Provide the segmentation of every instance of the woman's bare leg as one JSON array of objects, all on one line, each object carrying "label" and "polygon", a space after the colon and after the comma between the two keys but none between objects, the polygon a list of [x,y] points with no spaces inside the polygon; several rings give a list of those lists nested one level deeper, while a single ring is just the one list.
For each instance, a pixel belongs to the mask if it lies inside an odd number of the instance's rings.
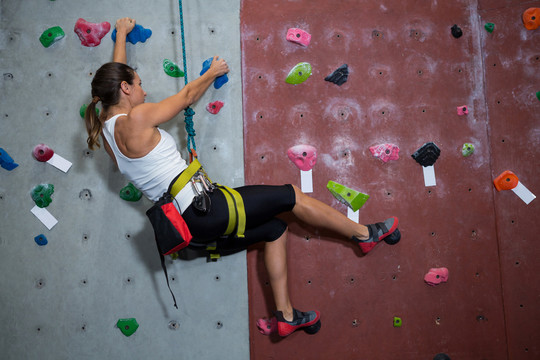
[{"label": "woman's bare leg", "polygon": [[292,211],[299,219],[309,224],[314,226],[331,230],[343,235],[348,239],[354,236],[361,240],[365,240],[369,238],[369,232],[366,226],[356,223],[335,209],[324,203],[305,194],[297,187],[293,185],[296,196],[296,204]]},{"label": "woman's bare leg", "polygon": [[286,320],[291,321],[293,318],[293,308],[289,297],[287,277],[287,230],[279,237],[279,238],[272,242],[267,242],[265,245],[264,259],[272,289],[277,310],[282,312]]}]

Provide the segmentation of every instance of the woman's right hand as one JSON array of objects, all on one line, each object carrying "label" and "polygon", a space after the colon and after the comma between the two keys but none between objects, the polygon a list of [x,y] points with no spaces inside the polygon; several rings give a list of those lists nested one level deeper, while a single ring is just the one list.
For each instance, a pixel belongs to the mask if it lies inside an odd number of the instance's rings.
[{"label": "woman's right hand", "polygon": [[218,56],[214,56],[214,57],[209,70],[216,77],[218,77],[228,73],[229,72],[229,68],[225,60],[223,59],[219,59],[219,57]]},{"label": "woman's right hand", "polygon": [[136,22],[135,20],[128,17],[124,17],[126,18],[117,19],[115,27],[117,31],[118,32],[122,32],[126,34],[127,34],[132,31],[135,26]]}]

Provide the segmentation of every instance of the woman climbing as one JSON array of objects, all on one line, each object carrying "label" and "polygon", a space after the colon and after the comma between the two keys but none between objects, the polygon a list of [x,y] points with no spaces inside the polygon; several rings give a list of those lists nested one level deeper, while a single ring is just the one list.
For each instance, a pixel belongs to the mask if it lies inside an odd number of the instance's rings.
[{"label": "woman climbing", "polygon": [[[179,92],[157,103],[145,103],[146,92],[142,89],[139,74],[126,64],[126,36],[135,27],[135,19],[123,18],[116,21],[117,34],[112,62],[104,64],[95,74],[91,87],[92,101],[86,111],[85,119],[88,135],[87,143],[90,149],[100,146],[99,139],[101,135],[105,149],[124,176],[153,201],[157,201],[168,189],[171,182],[189,165],[182,159],[173,137],[157,126],[170,120],[201,97],[216,78],[230,72],[225,60],[214,57],[209,70],[197,79],[189,83]],[[271,186],[261,185],[247,186],[236,188],[244,203],[246,216],[245,237],[223,236],[228,225],[229,211],[226,199],[221,190],[208,193],[210,204],[208,211],[202,211],[192,203],[198,192],[190,182],[175,197],[175,203],[196,241],[203,243],[217,240],[219,249],[227,250],[244,248],[261,241],[265,241],[265,264],[268,272],[276,307],[276,318],[271,320],[280,336],[286,336],[299,329],[312,333],[317,332],[321,324],[319,311],[301,312],[292,307],[288,291],[286,254],[287,224],[276,216],[281,213],[291,211],[300,220],[314,226],[329,229],[358,244],[365,254],[383,239],[389,243],[397,243],[400,238],[397,217],[392,217],[382,222],[365,226],[354,222],[333,208],[306,195],[294,185]],[[268,333],[267,322],[259,323],[261,333]],[[95,111],[97,102],[102,103],[102,112],[98,118]]]}]

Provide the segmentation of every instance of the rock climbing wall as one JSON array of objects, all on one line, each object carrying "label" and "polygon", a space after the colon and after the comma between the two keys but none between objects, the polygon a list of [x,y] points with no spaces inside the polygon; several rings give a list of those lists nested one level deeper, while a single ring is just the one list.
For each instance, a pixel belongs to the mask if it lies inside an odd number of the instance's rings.
[{"label": "rock climbing wall", "polygon": [[[0,321],[0,358],[5,359],[146,359],[172,357],[187,359],[207,359],[222,356],[233,359],[249,358],[246,262],[244,253],[226,257],[214,263],[207,263],[205,258],[167,261],[171,285],[178,301],[179,310],[175,309],[164,278],[150,225],[145,215],[150,201],[127,202],[118,196],[127,183],[103,150],[89,151],[86,146],[85,125],[79,114],[80,105],[90,102],[90,82],[100,65],[112,59],[113,44],[111,35],[116,19],[129,15],[153,34],[144,43],[128,44],[128,63],[137,68],[150,102],[158,101],[180,90],[184,84],[183,78],[169,77],[163,70],[163,60],[168,58],[183,68],[178,1],[95,1],[3,0],[0,7],[0,147],[18,166],[10,171],[0,167]],[[218,90],[212,87],[194,108],[197,150],[211,177],[217,181],[234,186],[243,184],[239,21],[239,2],[183,0],[189,80],[196,78],[201,70],[203,61],[216,54],[226,58],[231,68],[228,83]],[[54,190],[51,203],[44,209],[59,222],[49,230],[31,211],[35,204],[30,192],[38,184],[53,184]],[[84,47],[73,29],[79,17],[93,23],[109,22],[112,27],[96,47]],[[42,142],[72,164],[67,173],[48,163],[37,161],[32,154],[34,147]],[[182,115],[162,127],[173,135],[185,152],[186,141]],[[51,45],[48,40],[59,33],[55,29],[45,33],[46,47],[38,40],[45,31],[58,25],[66,35]],[[226,104],[216,116],[204,110],[207,104],[218,100]],[[132,319],[138,322],[118,325],[136,333],[125,337],[117,325],[118,319]],[[33,239],[41,233],[47,238],[48,244],[40,247]]]},{"label": "rock climbing wall", "polygon": [[[358,247],[330,233],[309,227],[290,216],[289,265],[290,292],[295,308],[322,311],[322,329],[315,335],[295,333],[284,340],[259,334],[255,325],[256,319],[271,316],[274,306],[260,246],[248,252],[251,352],[252,359],[296,358],[301,359],[430,359],[443,352],[453,359],[535,359],[539,357],[539,278],[538,248],[535,237],[540,210],[538,199],[527,205],[512,191],[496,192],[492,180],[505,170],[512,170],[529,190],[539,193],[538,166],[538,111],[540,30],[526,31],[520,18],[524,10],[540,3],[527,1],[315,1],[266,2],[242,0],[241,13],[246,184],[301,184],[301,171],[286,157],[289,147],[304,144],[317,148],[318,160],[312,170],[313,196],[347,214],[347,206],[337,201],[325,187],[331,180],[371,196],[359,212],[360,223],[377,222],[393,214],[400,218],[402,241],[394,247],[383,243],[364,257]],[[436,186],[425,185],[423,168],[410,156],[427,142],[434,142],[442,152],[433,167]],[[313,74],[297,86],[284,82],[291,69],[300,62],[309,62]],[[393,143],[399,147],[399,159],[385,162],[371,155],[370,146]],[[449,281],[430,287],[423,279],[431,268],[448,268]],[[288,28],[299,28],[311,34],[311,42],[307,47],[286,40]],[[344,63],[349,67],[348,81],[340,86],[323,80]],[[474,154],[463,157],[463,144],[474,144]],[[455,23],[462,29],[462,37],[454,38],[450,30]],[[483,27],[488,21],[496,25],[491,34]],[[458,115],[465,105],[468,114]]]}]

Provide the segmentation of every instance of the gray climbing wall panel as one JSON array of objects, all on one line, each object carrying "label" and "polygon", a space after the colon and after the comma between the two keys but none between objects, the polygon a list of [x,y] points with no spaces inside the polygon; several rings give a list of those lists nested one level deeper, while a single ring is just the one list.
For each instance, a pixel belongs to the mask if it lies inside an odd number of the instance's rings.
[{"label": "gray climbing wall panel", "polygon": [[[318,162],[313,169],[314,196],[346,213],[346,207],[335,200],[325,187],[330,179],[372,196],[360,211],[360,222],[372,222],[393,214],[401,217],[402,243],[392,247],[383,243],[365,257],[357,248],[326,232],[313,229],[290,218],[289,275],[292,303],[302,310],[317,309],[322,312],[322,329],[314,337],[297,332],[285,340],[259,335],[254,322],[259,318],[271,316],[274,306],[260,247],[248,252],[251,349],[252,359],[294,358],[309,359],[432,359],[436,353],[448,353],[452,359],[535,359],[539,358],[538,249],[535,238],[540,214],[538,199],[527,206],[510,191],[497,193],[491,180],[504,170],[514,170],[530,190],[540,192],[538,177],[538,101],[534,95],[539,89],[539,31],[527,32],[521,24],[521,14],[527,7],[540,6],[538,1],[312,1],[266,2],[243,0],[241,10],[246,183],[280,184],[289,182],[300,185],[300,171],[287,159],[287,148],[302,143],[318,148]],[[435,166],[437,186],[425,188],[421,167],[409,156],[427,141],[434,141],[443,151]],[[368,147],[382,143],[394,143],[400,147],[400,160],[385,164],[371,156]],[[294,86],[284,83],[289,70],[298,62],[310,62],[314,74],[302,84]],[[422,279],[430,268],[445,266],[451,271],[448,283],[431,288]],[[285,40],[286,30],[295,26],[312,34],[311,44],[306,48]],[[349,81],[340,87],[324,81],[324,77],[346,62],[350,69]],[[461,148],[466,141],[475,144],[476,152],[469,158],[462,157]],[[456,23],[464,30],[461,39],[452,38],[449,27]],[[456,107],[468,104],[469,115],[457,116]],[[488,20],[497,24],[491,35],[483,27]],[[402,328],[393,328],[393,316],[402,317]]]},{"label": "gray climbing wall panel", "polygon": [[[79,16],[91,22],[109,21],[113,27],[117,17],[130,16],[154,33],[145,43],[128,44],[128,63],[136,68],[148,93],[147,101],[158,101],[180,90],[184,80],[167,77],[161,65],[166,57],[182,66],[178,1],[97,1],[1,0],[0,15],[0,145],[20,166],[11,172],[0,169],[0,326],[0,358],[5,359],[146,359],[172,357],[181,359],[248,358],[247,300],[245,255],[241,253],[208,265],[204,258],[187,261],[168,261],[169,274],[180,310],[175,310],[161,269],[150,226],[143,212],[151,205],[147,199],[132,204],[120,199],[118,192],[127,183],[102,150],[91,152],[86,149],[84,124],[79,115],[79,106],[90,101],[90,82],[95,71],[103,63],[112,60],[111,32],[94,48],[83,47],[73,30]],[[219,90],[211,88],[195,107],[195,125],[200,159],[214,180],[233,186],[243,185],[239,20],[239,2],[206,1],[184,0],[189,79],[197,77],[204,60],[216,54],[226,58],[231,68],[230,82]],[[47,209],[59,220],[49,232],[30,211],[34,204],[29,191],[40,182],[55,185],[53,201]],[[48,164],[37,162],[32,156],[32,149],[42,142],[74,164],[67,174]],[[43,31],[53,26],[62,26],[66,36],[47,49],[38,40]],[[178,141],[182,149],[186,146],[183,116],[179,117],[164,126]],[[128,339],[115,326],[119,318],[137,318],[140,328]],[[207,103],[220,99],[226,104],[218,115],[211,115],[204,109]],[[48,238],[49,244],[40,248],[32,239],[41,232]],[[170,321],[179,325],[177,330],[170,330]]]}]

